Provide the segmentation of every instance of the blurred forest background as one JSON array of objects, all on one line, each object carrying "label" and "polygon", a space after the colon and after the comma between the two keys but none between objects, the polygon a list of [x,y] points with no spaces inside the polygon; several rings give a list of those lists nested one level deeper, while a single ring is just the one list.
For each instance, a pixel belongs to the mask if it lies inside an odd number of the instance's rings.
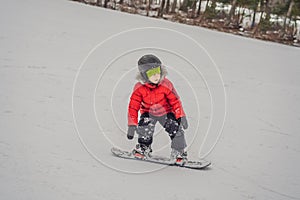
[{"label": "blurred forest background", "polygon": [[255,38],[277,42],[296,46],[300,46],[300,0],[210,0],[206,1],[202,0],[72,0],[92,5],[125,12],[159,18],[181,23],[209,28]]}]

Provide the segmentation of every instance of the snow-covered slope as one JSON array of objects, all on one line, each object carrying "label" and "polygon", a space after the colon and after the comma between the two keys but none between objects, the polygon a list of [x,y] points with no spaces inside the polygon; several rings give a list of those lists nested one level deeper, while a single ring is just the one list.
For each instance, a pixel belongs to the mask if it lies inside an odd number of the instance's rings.
[{"label": "snow-covered slope", "polygon": [[[299,153],[300,149],[300,75],[299,60],[300,50],[296,48],[234,36],[199,28],[98,8],[63,0],[9,0],[1,3],[0,12],[0,158],[0,199],[7,199],[203,199],[300,199]],[[169,77],[177,88],[188,116],[190,127],[186,134],[189,145],[189,158],[204,157],[214,163],[208,171],[198,171],[172,167],[163,167],[153,164],[119,159],[111,156],[110,149],[113,145],[129,149],[133,147],[136,141],[126,141],[126,108],[136,72],[135,64],[140,55],[151,52],[156,53],[169,68]],[[169,155],[169,139],[158,125],[154,146],[156,153]]]}]

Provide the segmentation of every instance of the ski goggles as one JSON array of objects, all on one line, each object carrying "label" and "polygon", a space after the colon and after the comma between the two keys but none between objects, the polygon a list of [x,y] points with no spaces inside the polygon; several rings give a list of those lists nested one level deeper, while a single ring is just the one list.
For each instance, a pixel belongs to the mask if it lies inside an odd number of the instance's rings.
[{"label": "ski goggles", "polygon": [[161,72],[161,67],[159,66],[160,67],[153,68],[147,71],[146,74],[149,79],[150,77],[156,74],[160,74]]}]

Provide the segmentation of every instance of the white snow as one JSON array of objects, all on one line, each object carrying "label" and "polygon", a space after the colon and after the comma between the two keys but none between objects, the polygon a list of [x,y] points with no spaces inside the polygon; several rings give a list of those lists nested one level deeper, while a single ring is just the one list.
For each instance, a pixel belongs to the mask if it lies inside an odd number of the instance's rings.
[{"label": "white snow", "polygon": [[[1,3],[0,12],[0,144],[0,199],[119,199],[129,200],[142,199],[260,199],[300,199],[300,160],[299,156],[300,148],[300,69],[299,63],[300,49],[273,43],[244,38],[200,28],[93,7],[65,0],[10,0]],[[180,95],[190,123],[186,135],[189,146],[189,158],[194,159],[204,157],[213,163],[209,170],[199,171],[120,159],[113,157],[110,152],[112,145],[127,149],[132,148],[137,141],[128,141],[125,136],[128,99],[135,81],[136,62],[140,55],[154,51],[169,68],[169,75]],[[169,139],[158,125],[153,146],[156,153],[167,156],[169,152]]]}]

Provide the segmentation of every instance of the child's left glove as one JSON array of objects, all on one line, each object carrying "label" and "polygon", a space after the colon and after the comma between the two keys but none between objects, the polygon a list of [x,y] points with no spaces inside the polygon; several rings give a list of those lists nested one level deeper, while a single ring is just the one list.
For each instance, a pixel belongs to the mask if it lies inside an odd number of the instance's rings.
[{"label": "child's left glove", "polygon": [[132,140],[134,137],[135,132],[137,128],[135,127],[137,126],[131,125],[129,126],[128,127],[127,134],[127,138],[130,140]]},{"label": "child's left glove", "polygon": [[179,126],[180,125],[182,125],[183,128],[186,129],[188,128],[188,124],[187,120],[185,116],[184,116],[178,119]]}]

